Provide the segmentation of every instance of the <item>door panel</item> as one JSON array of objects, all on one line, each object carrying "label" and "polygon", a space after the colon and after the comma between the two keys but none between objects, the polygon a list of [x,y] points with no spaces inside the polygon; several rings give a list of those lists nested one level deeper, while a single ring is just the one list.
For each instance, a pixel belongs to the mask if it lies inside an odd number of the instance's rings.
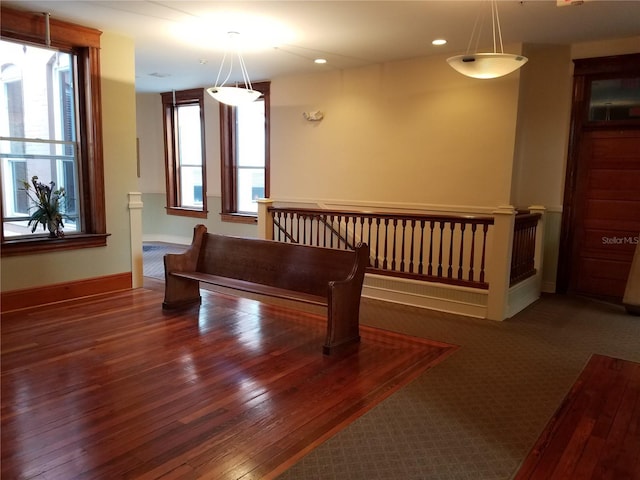
[{"label": "door panel", "polygon": [[574,199],[574,233],[571,252],[572,257],[569,290],[576,293],[622,299],[634,250],[640,231],[640,132],[636,130],[618,131],[592,131],[584,133],[578,161],[576,189]]}]

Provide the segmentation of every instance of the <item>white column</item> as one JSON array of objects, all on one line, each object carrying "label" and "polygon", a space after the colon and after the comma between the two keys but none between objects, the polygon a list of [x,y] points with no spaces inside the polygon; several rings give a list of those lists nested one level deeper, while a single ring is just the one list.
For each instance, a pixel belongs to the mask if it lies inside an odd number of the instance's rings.
[{"label": "white column", "polygon": [[258,238],[271,240],[273,237],[274,226],[273,223],[273,219],[271,215],[268,211],[268,208],[274,204],[273,200],[265,198],[257,200],[258,206]]},{"label": "white column", "polygon": [[131,192],[128,194],[129,200],[128,205],[130,213],[130,228],[131,250],[132,288],[139,288],[143,286],[143,262],[142,239],[142,212],[143,204],[140,192]]},{"label": "white column", "polygon": [[513,206],[501,206],[492,212],[494,218],[493,237],[490,268],[488,274],[489,288],[487,304],[487,319],[501,321],[505,319],[508,311],[508,299],[513,241],[515,218],[516,211]]}]

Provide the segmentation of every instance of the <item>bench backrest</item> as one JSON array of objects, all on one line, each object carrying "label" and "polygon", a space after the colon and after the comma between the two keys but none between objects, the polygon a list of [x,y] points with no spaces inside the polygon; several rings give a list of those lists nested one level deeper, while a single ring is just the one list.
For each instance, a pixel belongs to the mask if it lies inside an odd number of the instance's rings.
[{"label": "bench backrest", "polygon": [[206,233],[203,239],[196,269],[200,272],[242,280],[320,296],[327,296],[328,282],[346,279],[357,266],[357,255],[355,251],[324,248],[250,238],[235,237]]}]

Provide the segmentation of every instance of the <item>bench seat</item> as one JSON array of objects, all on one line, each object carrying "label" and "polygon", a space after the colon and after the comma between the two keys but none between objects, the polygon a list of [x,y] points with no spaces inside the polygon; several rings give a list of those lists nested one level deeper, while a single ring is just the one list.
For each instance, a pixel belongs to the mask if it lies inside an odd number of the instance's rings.
[{"label": "bench seat", "polygon": [[282,299],[299,301],[320,306],[327,306],[327,298],[315,295],[290,290],[257,283],[209,274],[197,272],[174,272],[173,275],[177,277],[185,278],[242,291],[269,296]]}]

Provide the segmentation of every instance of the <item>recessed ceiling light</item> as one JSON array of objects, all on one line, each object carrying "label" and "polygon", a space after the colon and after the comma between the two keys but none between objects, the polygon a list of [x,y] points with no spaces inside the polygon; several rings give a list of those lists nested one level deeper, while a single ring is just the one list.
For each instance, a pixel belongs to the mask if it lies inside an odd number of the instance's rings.
[{"label": "recessed ceiling light", "polygon": [[327,60],[323,58],[318,58],[314,60],[314,63],[319,64],[326,64],[327,62]]},{"label": "recessed ceiling light", "polygon": [[444,39],[436,39],[432,41],[432,44],[438,46],[444,45],[448,42]]}]

